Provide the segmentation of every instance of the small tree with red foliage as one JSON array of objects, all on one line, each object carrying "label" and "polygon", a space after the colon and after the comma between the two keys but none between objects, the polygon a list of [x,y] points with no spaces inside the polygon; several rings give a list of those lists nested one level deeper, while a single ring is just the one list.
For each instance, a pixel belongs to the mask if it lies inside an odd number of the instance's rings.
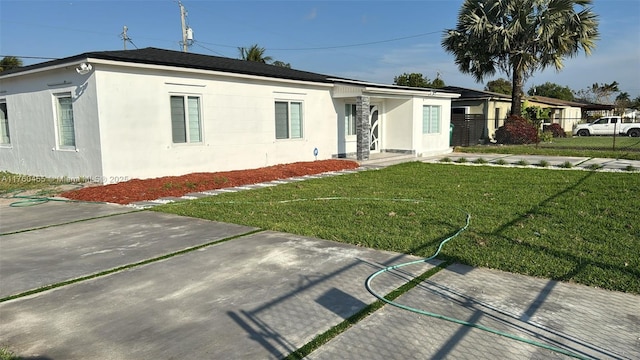
[{"label": "small tree with red foliage", "polygon": [[497,130],[495,136],[496,141],[501,144],[527,144],[538,143],[539,141],[538,129],[532,122],[518,115],[510,115],[505,121],[504,125]]}]

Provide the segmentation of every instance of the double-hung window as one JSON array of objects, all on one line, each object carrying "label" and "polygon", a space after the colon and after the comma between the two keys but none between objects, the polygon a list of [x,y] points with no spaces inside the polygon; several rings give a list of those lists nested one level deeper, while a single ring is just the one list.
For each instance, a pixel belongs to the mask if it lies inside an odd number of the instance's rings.
[{"label": "double-hung window", "polygon": [[172,139],[173,143],[202,143],[201,105],[201,100],[199,96],[192,96],[170,95]]},{"label": "double-hung window", "polygon": [[440,133],[441,129],[441,106],[425,105],[423,108],[423,134],[435,134]]},{"label": "double-hung window", "polygon": [[0,100],[0,145],[10,145],[10,140],[9,125],[8,121],[9,121],[7,109],[7,105],[5,100]]},{"label": "double-hung window", "polygon": [[73,99],[70,93],[55,94],[56,117],[58,136],[58,148],[64,149],[75,148],[76,144],[74,120],[73,107]]},{"label": "double-hung window", "polygon": [[298,101],[275,101],[275,121],[276,139],[299,139],[303,137],[303,103]]},{"label": "double-hung window", "polygon": [[356,135],[356,105],[354,104],[346,104],[345,107],[345,135]]}]

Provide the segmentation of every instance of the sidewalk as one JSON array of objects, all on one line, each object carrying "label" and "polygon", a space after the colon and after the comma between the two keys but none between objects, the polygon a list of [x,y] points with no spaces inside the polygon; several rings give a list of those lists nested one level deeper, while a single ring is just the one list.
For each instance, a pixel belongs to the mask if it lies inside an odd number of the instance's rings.
[{"label": "sidewalk", "polygon": [[500,166],[512,166],[549,169],[613,171],[640,171],[640,161],[636,160],[580,157],[529,155],[495,154],[485,153],[480,154],[470,153],[453,152],[448,154],[419,157],[414,155],[389,153],[372,154],[370,159],[359,162],[364,168],[379,168],[409,161],[418,161],[428,163],[442,163],[446,161],[454,164]]}]

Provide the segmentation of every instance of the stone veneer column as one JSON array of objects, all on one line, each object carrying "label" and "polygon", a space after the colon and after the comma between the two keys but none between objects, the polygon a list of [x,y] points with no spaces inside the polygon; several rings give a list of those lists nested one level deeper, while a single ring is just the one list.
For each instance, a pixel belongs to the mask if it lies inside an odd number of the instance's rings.
[{"label": "stone veneer column", "polygon": [[356,102],[356,124],[357,146],[357,160],[368,160],[370,153],[370,98],[367,96],[358,96]]}]

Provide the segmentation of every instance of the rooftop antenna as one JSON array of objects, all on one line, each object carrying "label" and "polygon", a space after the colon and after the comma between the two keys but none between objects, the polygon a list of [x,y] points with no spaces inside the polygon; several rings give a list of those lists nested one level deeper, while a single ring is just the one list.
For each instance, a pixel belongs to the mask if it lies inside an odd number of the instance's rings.
[{"label": "rooftop antenna", "polygon": [[188,14],[180,0],[178,3],[180,8],[180,12],[182,29],[182,39],[181,43],[183,52],[188,52],[188,47],[193,44],[193,31],[186,23],[186,17]]}]

